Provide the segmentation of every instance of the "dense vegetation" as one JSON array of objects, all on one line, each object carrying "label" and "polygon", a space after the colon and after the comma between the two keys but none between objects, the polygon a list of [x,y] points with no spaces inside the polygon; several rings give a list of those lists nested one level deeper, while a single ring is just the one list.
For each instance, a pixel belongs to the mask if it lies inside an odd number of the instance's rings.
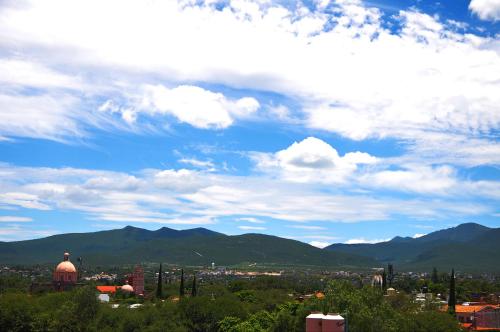
[{"label": "dense vegetation", "polygon": [[[121,294],[117,296],[116,302],[121,304],[119,308],[97,302],[94,287],[90,285],[78,288],[70,292],[48,292],[37,295],[28,295],[24,290],[25,285],[14,278],[4,280],[0,289],[0,325],[3,331],[216,331],[231,332],[264,331],[305,331],[305,316],[314,311],[342,313],[348,319],[349,331],[460,331],[457,321],[451,315],[439,311],[430,303],[423,305],[415,303],[410,296],[402,293],[391,297],[384,296],[381,290],[368,286],[361,287],[356,283],[344,280],[335,280],[324,283],[320,281],[309,288],[304,285],[269,277],[262,277],[257,279],[205,284],[197,289],[198,296],[189,296],[190,292],[186,291],[186,296],[177,301],[173,299],[173,295],[178,295],[179,284],[164,285],[163,290],[159,296],[144,300],[140,300]],[[322,284],[324,288],[325,298],[312,298],[302,302],[296,301],[292,295],[299,288],[307,291]],[[142,301],[144,306],[134,309],[128,308],[128,304]]]}]

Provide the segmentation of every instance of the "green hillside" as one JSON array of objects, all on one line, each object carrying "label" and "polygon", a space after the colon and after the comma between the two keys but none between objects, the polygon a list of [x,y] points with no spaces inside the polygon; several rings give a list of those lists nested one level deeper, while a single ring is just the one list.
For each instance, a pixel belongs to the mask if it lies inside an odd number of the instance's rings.
[{"label": "green hillside", "polygon": [[453,228],[437,231],[416,239],[397,237],[390,241],[373,244],[334,244],[324,249],[329,251],[355,254],[375,259],[382,265],[393,263],[398,265],[399,269],[410,270],[429,270],[435,267],[442,269],[449,269],[453,267],[463,271],[487,271],[500,272],[500,228],[493,229],[474,223],[466,223]]},{"label": "green hillside", "polygon": [[187,265],[210,265],[213,261],[220,265],[231,265],[248,262],[288,265],[306,265],[340,267],[374,267],[375,261],[370,258],[358,256],[347,253],[325,251],[298,241],[260,234],[247,234],[236,236],[229,236],[201,228],[181,231],[165,228],[155,231],[150,231],[129,226],[122,229],[90,233],[79,233],[63,234],[34,240],[0,243],[0,263],[18,263],[23,264],[54,263],[60,260],[64,251],[70,251],[74,260],[81,255],[87,264],[105,265],[110,264],[129,264],[141,262],[162,262]]}]

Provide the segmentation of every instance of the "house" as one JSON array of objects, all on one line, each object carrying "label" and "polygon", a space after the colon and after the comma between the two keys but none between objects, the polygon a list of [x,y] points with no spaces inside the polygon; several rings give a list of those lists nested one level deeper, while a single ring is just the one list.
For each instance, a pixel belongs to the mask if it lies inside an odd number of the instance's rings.
[{"label": "house", "polygon": [[[456,305],[455,308],[456,317],[463,327],[471,331],[488,330],[494,331],[496,330],[500,331],[500,306],[491,304],[464,304],[460,305]],[[445,306],[442,308],[446,311],[448,308]]]},{"label": "house", "polygon": [[330,313],[326,315],[322,313],[312,313],[306,317],[306,332],[345,332],[345,321],[343,317],[337,314],[332,314]]},{"label": "house", "polygon": [[116,291],[122,286],[96,286],[96,289],[101,293],[112,294],[116,293]]}]

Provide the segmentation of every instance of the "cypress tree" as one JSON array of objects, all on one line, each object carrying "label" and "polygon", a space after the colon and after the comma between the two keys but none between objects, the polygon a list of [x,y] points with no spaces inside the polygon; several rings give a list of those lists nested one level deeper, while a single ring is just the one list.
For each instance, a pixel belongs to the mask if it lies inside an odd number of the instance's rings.
[{"label": "cypress tree", "polygon": [[437,284],[439,282],[438,273],[436,267],[434,267],[432,272],[431,279],[432,283]]},{"label": "cypress tree", "polygon": [[184,274],[183,269],[181,269],[181,273],[180,288],[179,293],[180,297],[183,297],[184,295]]},{"label": "cypress tree", "polygon": [[449,291],[448,308],[448,312],[453,315],[455,315],[456,296],[455,289],[455,278],[454,269],[452,269],[450,281]]},{"label": "cypress tree", "polygon": [[162,264],[160,263],[159,273],[158,275],[158,279],[156,295],[159,298],[163,297],[162,296]]},{"label": "cypress tree", "polygon": [[386,273],[384,268],[382,276],[382,289],[385,291],[387,287],[387,278]]},{"label": "cypress tree", "polygon": [[194,297],[197,295],[196,281],[196,277],[197,276],[193,275],[193,281],[192,285],[191,296]]},{"label": "cypress tree", "polygon": [[388,274],[387,278],[389,282],[389,287],[392,287],[392,283],[394,279],[394,273],[393,266],[392,264],[388,264]]}]

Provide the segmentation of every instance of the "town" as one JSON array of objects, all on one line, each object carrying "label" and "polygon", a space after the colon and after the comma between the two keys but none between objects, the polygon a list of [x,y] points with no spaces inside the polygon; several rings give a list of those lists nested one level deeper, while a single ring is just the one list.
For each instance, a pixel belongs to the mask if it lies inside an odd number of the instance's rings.
[{"label": "town", "polygon": [[[16,306],[29,301],[62,301],[72,308],[82,301],[87,307],[76,310],[93,310],[85,323],[75,330],[103,329],[134,330],[133,324],[139,324],[141,330],[147,328],[163,330],[168,327],[178,330],[207,331],[298,331],[314,332],[363,331],[374,328],[384,332],[392,318],[400,331],[430,331],[432,324],[437,324],[436,331],[458,331],[462,329],[473,331],[500,331],[500,278],[491,274],[475,275],[458,273],[452,276],[445,272],[395,272],[393,265],[356,272],[305,268],[298,266],[294,269],[276,270],[250,263],[246,268],[236,269],[212,264],[205,267],[184,267],[152,263],[108,268],[98,272],[97,267],[74,266],[67,251],[58,266],[3,266],[0,271],[0,324],[10,331],[63,329],[49,308],[38,309],[47,312],[48,316],[38,316],[35,307],[25,313],[6,309],[16,300]],[[387,314],[378,321],[372,315]],[[80,312],[74,311],[76,321]],[[35,329],[33,324],[43,324]],[[172,319],[167,323],[163,319]]]}]

